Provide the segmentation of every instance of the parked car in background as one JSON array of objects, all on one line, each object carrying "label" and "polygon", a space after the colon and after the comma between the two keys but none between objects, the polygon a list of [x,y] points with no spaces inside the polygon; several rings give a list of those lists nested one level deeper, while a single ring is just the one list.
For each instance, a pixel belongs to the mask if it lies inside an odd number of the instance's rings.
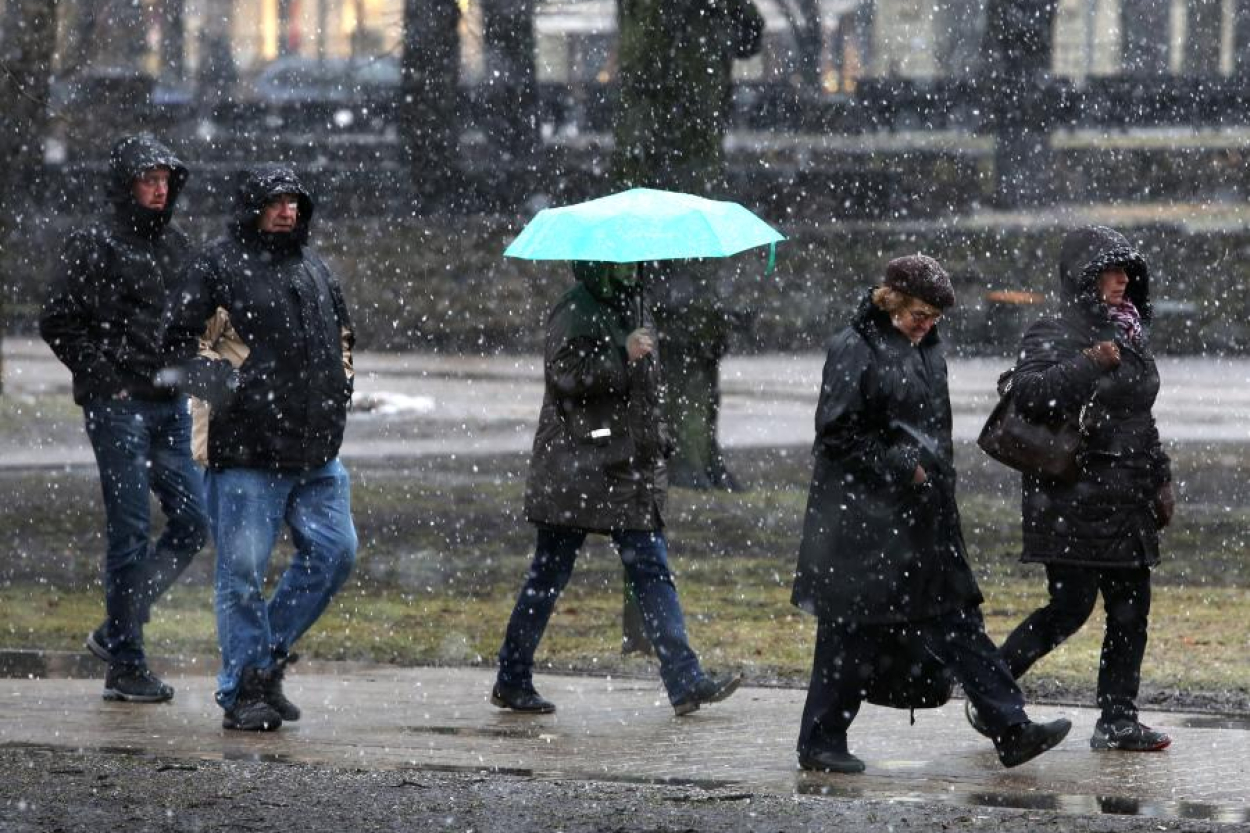
[{"label": "parked car in background", "polygon": [[400,63],[394,56],[343,59],[290,56],[277,59],[267,65],[258,73],[250,86],[250,97],[257,101],[275,104],[355,101],[361,99],[387,99],[393,97],[401,83]]}]

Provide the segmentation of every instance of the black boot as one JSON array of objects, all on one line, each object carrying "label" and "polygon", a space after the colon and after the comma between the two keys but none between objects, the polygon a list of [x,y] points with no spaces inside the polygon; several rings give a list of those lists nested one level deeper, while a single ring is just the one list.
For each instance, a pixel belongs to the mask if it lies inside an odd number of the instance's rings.
[{"label": "black boot", "polygon": [[743,680],[741,674],[730,674],[721,676],[702,675],[689,693],[672,705],[676,715],[683,716],[697,711],[701,706],[725,700],[737,690]]},{"label": "black boot", "polygon": [[293,653],[276,660],[274,665],[263,674],[264,693],[264,700],[281,718],[283,722],[295,722],[299,720],[301,715],[301,710],[284,695],[283,688],[283,683],[285,668],[298,660],[298,654]]},{"label": "black boot", "polygon": [[109,662],[103,696],[104,700],[146,703],[166,702],[174,697],[174,689],[162,681],[143,663]]},{"label": "black boot", "polygon": [[798,758],[800,767],[805,770],[853,774],[865,771],[865,765],[863,761],[849,752],[844,745],[840,748],[817,749],[799,753]]},{"label": "black boot", "polygon": [[999,737],[995,739],[995,746],[1001,763],[1008,768],[1020,765],[1036,757],[1057,745],[1065,738],[1071,728],[1071,722],[1066,719],[1058,719],[1045,723],[1028,722],[1012,726]]},{"label": "black boot", "polygon": [[555,704],[545,699],[531,686],[514,688],[496,683],[490,697],[490,702],[497,707],[522,713],[537,714],[547,714],[556,712]]},{"label": "black boot", "polygon": [[225,713],[222,725],[224,729],[247,731],[272,731],[281,727],[282,719],[278,712],[265,701],[265,674],[257,669],[248,667],[243,673],[235,702]]}]

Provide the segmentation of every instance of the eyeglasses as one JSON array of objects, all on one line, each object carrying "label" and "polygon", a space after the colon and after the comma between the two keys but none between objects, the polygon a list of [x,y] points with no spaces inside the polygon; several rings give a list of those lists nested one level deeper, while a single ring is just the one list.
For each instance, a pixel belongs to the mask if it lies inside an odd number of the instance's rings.
[{"label": "eyeglasses", "polygon": [[913,309],[908,311],[913,323],[920,325],[928,323],[936,323],[942,319],[942,313],[931,313],[926,311]]}]

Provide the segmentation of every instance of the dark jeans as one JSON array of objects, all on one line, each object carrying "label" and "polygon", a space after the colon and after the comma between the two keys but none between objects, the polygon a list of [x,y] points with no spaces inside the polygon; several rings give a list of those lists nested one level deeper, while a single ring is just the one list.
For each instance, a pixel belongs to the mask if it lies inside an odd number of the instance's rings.
[{"label": "dark jeans", "polygon": [[[891,626],[843,623],[821,618],[818,624],[812,673],[800,728],[798,750],[801,755],[823,750],[846,751],[847,732],[860,707],[875,658],[895,641]],[[982,616],[976,607],[905,625],[927,649],[949,668],[986,724],[996,732],[1027,721],[1022,694],[985,632]]]},{"label": "dark jeans", "polygon": [[1097,701],[1104,719],[1137,719],[1136,700],[1140,684],[1140,670],[1147,642],[1148,620],[1151,601],[1150,569],[1144,567],[1107,569],[1058,565],[1046,565],[1050,603],[1031,614],[1016,628],[1002,645],[1001,652],[1013,676],[1018,679],[1036,662],[1081,628],[1092,613],[1100,591],[1103,596],[1106,620],[1097,687]]},{"label": "dark jeans", "polygon": [[[114,400],[88,403],[84,407],[85,426],[97,460],[106,515],[107,548],[104,569],[106,623],[103,644],[120,662],[144,662],[143,626],[150,618],[150,607],[176,580],[208,539],[208,523],[204,508],[202,472],[190,456],[190,416],[185,398],[172,402]],[[149,491],[155,494],[167,519],[162,535],[152,544]]]},{"label": "dark jeans", "polygon": [[[207,494],[217,553],[215,591],[218,638],[222,656],[216,699],[225,710],[234,706],[242,674],[247,668],[267,669],[280,657],[286,656],[296,641],[317,620],[351,572],[359,543],[351,515],[349,474],[337,458],[318,469],[294,472],[235,468],[208,471]],[[269,600],[263,594],[268,565],[284,522],[290,531],[295,551]]]},{"label": "dark jeans", "polygon": [[[702,674],[697,656],[688,643],[681,606],[667,562],[667,543],[662,531],[614,531],[611,536],[623,563],[641,612],[645,631],[659,659],[661,676],[671,702],[676,702],[689,693]],[[559,596],[571,576],[577,555],[588,533],[584,530],[538,526],[536,550],[527,577],[511,615],[499,657],[498,682],[503,686],[521,688],[532,686],[534,656]]]}]

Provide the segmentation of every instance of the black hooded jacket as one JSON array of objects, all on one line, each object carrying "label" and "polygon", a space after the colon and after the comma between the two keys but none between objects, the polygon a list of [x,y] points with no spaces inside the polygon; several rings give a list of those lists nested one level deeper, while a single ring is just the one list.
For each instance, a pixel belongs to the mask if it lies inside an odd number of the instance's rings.
[{"label": "black hooded jacket", "polygon": [[[208,433],[208,464],[217,469],[237,467],[300,470],[316,468],[336,458],[341,444],[352,388],[347,365],[353,330],[339,283],[325,262],[307,244],[315,203],[292,171],[278,165],[252,169],[244,178],[237,197],[237,212],[227,234],[212,243],[187,267],[180,290],[165,312],[165,337],[170,361],[180,366],[184,390],[212,405]],[[295,231],[284,234],[260,233],[256,223],[267,200],[286,193],[298,196],[299,208]],[[240,341],[245,358],[238,369],[199,342],[211,319]]]},{"label": "black hooded jacket", "polygon": [[[189,254],[187,236],[170,224],[178,197],[188,177],[188,170],[166,146],[146,134],[124,139],[115,146],[111,156],[109,194],[114,216],[71,233],[53,269],[50,293],[42,307],[40,334],[73,375],[73,397],[78,404],[112,399],[122,395],[145,401],[169,401],[175,392],[155,386],[153,377],[162,365],[160,326],[163,307]],[[171,170],[166,209],[159,211],[142,208],[131,193],[134,180],[145,171],[162,166]]]},{"label": "black hooded jacket", "polygon": [[[1132,567],[1156,564],[1160,553],[1152,504],[1160,486],[1171,480],[1169,457],[1163,452],[1152,410],[1161,383],[1148,341],[1148,326],[1151,320],[1150,275],[1146,262],[1121,234],[1104,227],[1085,227],[1067,235],[1059,259],[1060,302],[1055,313],[1036,321],[1024,335],[1013,379],[1015,395],[1023,414],[1042,423],[1083,416],[1085,435],[1079,459],[1080,474],[1076,483],[1070,485],[1024,475],[1022,487],[1023,561],[1101,567]],[[1100,273],[1118,265],[1130,276],[1126,294],[1141,313],[1144,335],[1135,343],[1120,336],[1098,291]],[[1098,341],[1115,340],[1122,359],[1116,369],[1104,370],[1082,352]]]},{"label": "black hooded jacket", "polygon": [[[947,368],[936,327],[915,347],[867,296],[849,326],[833,337],[829,344],[815,420],[814,466],[792,596],[792,604],[823,619],[874,624],[902,624],[978,606],[983,599],[967,560],[956,503]],[[920,487],[912,483],[917,464],[924,468],[928,482]]]}]

